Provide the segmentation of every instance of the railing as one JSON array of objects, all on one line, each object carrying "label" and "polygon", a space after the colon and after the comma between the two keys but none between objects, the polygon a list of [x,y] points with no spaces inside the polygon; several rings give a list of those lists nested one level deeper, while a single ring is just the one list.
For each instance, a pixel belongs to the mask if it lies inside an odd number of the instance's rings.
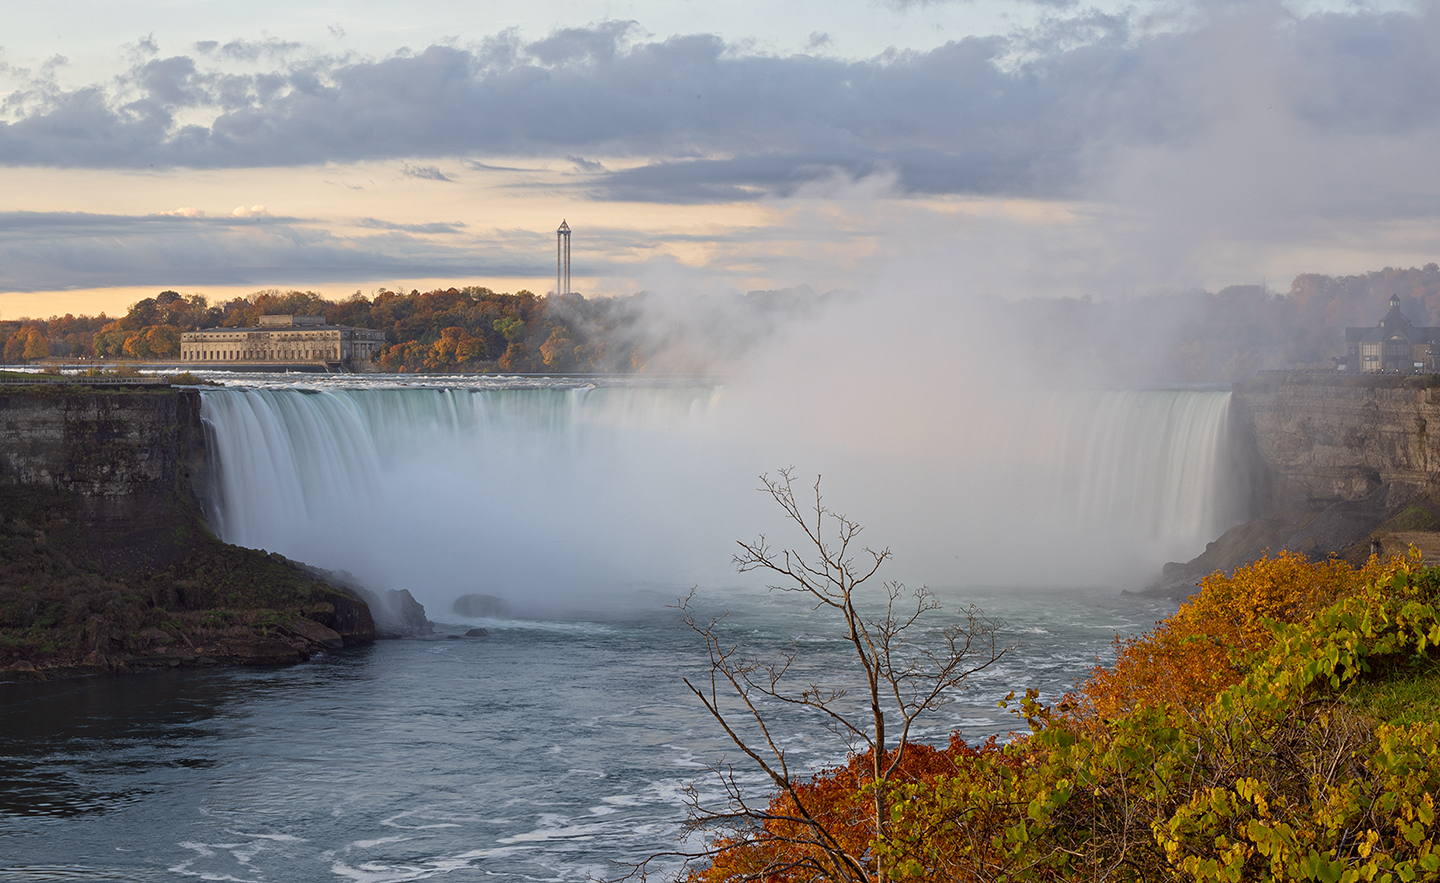
[{"label": "railing", "polygon": [[172,380],[156,377],[137,377],[133,378],[36,375],[32,377],[0,377],[0,385],[72,385],[95,386],[169,386]]}]

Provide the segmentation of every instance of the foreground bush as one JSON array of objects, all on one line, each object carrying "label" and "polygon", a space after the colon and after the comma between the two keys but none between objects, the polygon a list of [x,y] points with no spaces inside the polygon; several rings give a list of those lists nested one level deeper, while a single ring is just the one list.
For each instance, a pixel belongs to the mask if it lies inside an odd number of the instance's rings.
[{"label": "foreground bush", "polygon": [[[1044,708],[1031,693],[1018,704],[1030,732],[1008,744],[970,748],[955,739],[947,749],[916,752],[917,766],[890,789],[891,817],[883,838],[865,839],[845,824],[847,807],[863,800],[868,785],[863,757],[813,780],[834,810],[832,830],[871,872],[868,879],[917,881],[1148,880],[1402,881],[1440,879],[1435,802],[1440,790],[1440,724],[1433,719],[1391,724],[1364,698],[1375,683],[1405,681],[1434,668],[1440,637],[1440,571],[1422,568],[1414,557],[1372,562],[1358,571],[1334,561],[1313,564],[1291,554],[1205,581],[1200,594],[1148,636],[1121,643],[1116,665],[1099,671],[1058,709]],[[768,823],[719,843],[711,865],[691,875],[699,883],[834,879],[787,850],[786,831]],[[783,817],[783,800],[771,805]]]}]

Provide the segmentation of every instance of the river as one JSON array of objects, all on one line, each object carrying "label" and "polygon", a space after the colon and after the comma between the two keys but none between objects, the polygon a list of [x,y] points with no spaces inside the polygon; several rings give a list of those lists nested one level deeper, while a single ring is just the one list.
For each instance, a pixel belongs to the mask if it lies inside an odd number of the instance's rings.
[{"label": "river", "polygon": [[[276,669],[184,670],[48,684],[0,686],[0,881],[204,880],[300,883],[328,880],[376,883],[437,878],[453,881],[579,880],[623,874],[623,864],[680,847],[686,784],[716,797],[704,769],[730,746],[680,679],[703,669],[703,647],[666,605],[676,599],[655,593],[649,613],[602,621],[472,621],[449,616],[448,634],[484,624],[489,637],[402,639],[321,656],[306,664]],[[1107,654],[1112,636],[1142,630],[1173,608],[1103,590],[973,590],[944,592],[951,606],[972,601],[1008,622],[1002,634],[1019,648],[932,720],[921,735],[941,745],[952,728],[975,740],[1022,725],[995,704],[1010,689],[1041,688],[1052,699]],[[730,587],[698,598],[701,611],[731,611],[731,633],[751,646],[775,649],[797,639],[810,666],[844,679],[843,646],[798,599]],[[843,759],[846,749],[815,720],[789,720],[781,732],[794,758],[811,767]]]}]

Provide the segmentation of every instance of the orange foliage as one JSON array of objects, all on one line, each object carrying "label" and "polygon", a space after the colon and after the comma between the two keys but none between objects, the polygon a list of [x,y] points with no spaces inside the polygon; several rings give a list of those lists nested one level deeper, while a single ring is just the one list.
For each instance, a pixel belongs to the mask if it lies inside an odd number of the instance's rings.
[{"label": "orange foliage", "polygon": [[[876,836],[870,790],[873,769],[869,752],[853,755],[845,766],[826,770],[809,780],[795,784],[796,799],[783,792],[770,800],[762,830],[745,830],[711,840],[712,858],[708,866],[691,870],[688,883],[734,883],[757,880],[773,883],[852,877],[834,867],[836,849],[870,867],[870,847]],[[917,783],[930,783],[963,775],[972,759],[983,756],[1011,767],[1020,765],[1018,757],[1004,753],[993,737],[976,748],[968,745],[955,733],[944,749],[913,743],[906,745],[904,760],[890,784],[891,789]],[[887,762],[894,757],[894,750],[887,752]]]},{"label": "orange foliage", "polygon": [[[1076,879],[1071,860],[1086,854],[1077,850],[1107,817],[1114,795],[1097,786],[1071,789],[1079,773],[1066,746],[1104,730],[1103,722],[1140,709],[1167,706],[1197,715],[1224,689],[1240,681],[1255,658],[1272,648],[1271,621],[1302,623],[1341,598],[1360,594],[1393,574],[1415,572],[1420,566],[1418,551],[1405,555],[1371,560],[1358,569],[1337,558],[1312,563],[1303,554],[1288,552],[1203,579],[1199,593],[1147,635],[1116,641],[1117,659],[1113,667],[1097,667],[1075,694],[1068,695],[1057,713],[1039,707],[1041,739],[1021,739],[1004,748],[993,739],[973,749],[954,734],[946,749],[910,744],[898,776],[886,787],[891,818],[884,833],[876,830],[869,754],[852,756],[846,765],[825,771],[772,798],[758,826],[736,826],[710,841],[710,865],[691,869],[686,883],[802,883],[882,877],[894,883],[1007,879],[1052,880]],[[1048,845],[1030,850],[1025,839],[1053,824]],[[842,854],[857,864],[863,874],[840,866]],[[875,856],[883,856],[887,873],[876,875]]]},{"label": "orange foliage", "polygon": [[1142,707],[1166,704],[1194,712],[1205,706],[1222,690],[1239,681],[1247,658],[1269,647],[1273,639],[1267,621],[1300,622],[1335,600],[1353,594],[1383,575],[1414,567],[1419,563],[1412,557],[1373,558],[1359,569],[1337,558],[1312,563],[1301,553],[1288,551],[1237,569],[1229,576],[1219,571],[1202,579],[1200,592],[1147,635],[1115,640],[1116,661],[1111,668],[1097,667],[1076,694],[1066,697],[1072,717],[1092,724]]}]

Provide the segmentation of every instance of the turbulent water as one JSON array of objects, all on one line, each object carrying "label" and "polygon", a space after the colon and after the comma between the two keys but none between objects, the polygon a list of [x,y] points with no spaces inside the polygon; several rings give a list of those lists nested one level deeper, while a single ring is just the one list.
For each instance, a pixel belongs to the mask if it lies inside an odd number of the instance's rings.
[{"label": "turbulent water", "polygon": [[[810,607],[744,582],[728,566],[734,540],[762,532],[788,542],[775,507],[754,490],[757,472],[795,462],[806,486],[823,470],[827,497],[897,551],[891,577],[940,586],[950,609],[973,603],[1004,620],[1003,641],[1019,646],[920,733],[940,743],[952,729],[978,740],[1016,725],[995,703],[1006,692],[1037,686],[1053,699],[1107,654],[1112,636],[1145,629],[1170,608],[1118,594],[1168,558],[1194,555],[1240,510],[1228,486],[1227,393],[1200,391],[1035,392],[969,413],[952,434],[917,445],[814,433],[746,418],[753,401],[716,383],[681,380],[655,385],[576,381],[459,380],[406,385],[398,380],[248,379],[201,392],[215,457],[211,520],[225,539],[350,573],[375,588],[410,588],[447,634],[348,650],[279,670],[181,671],[67,683],[0,687],[0,880],[234,880],[238,881],[577,880],[677,846],[688,782],[713,797],[703,769],[728,747],[680,678],[703,667],[703,646],[668,605],[694,586],[702,613],[724,613],[735,640],[764,649],[799,644],[805,670],[830,683],[846,685],[843,646]],[[812,719],[784,720],[783,743],[810,767],[839,761],[847,750]],[[472,591],[504,596],[515,618],[470,621],[449,612],[454,597]],[[449,639],[478,624],[490,629],[488,638]]]},{"label": "turbulent water", "polygon": [[[703,767],[727,747],[679,677],[700,667],[702,648],[656,596],[652,615],[597,621],[489,621],[485,640],[408,639],[332,654],[306,664],[274,670],[182,671],[46,685],[0,687],[0,881],[118,880],[367,881],[581,880],[622,874],[616,865],[677,847],[686,784],[702,779]],[[935,720],[923,735],[941,742],[952,727],[976,739],[1017,726],[994,702],[1009,689],[1037,686],[1052,696],[1089,667],[1115,633],[1144,629],[1168,611],[1164,606],[1094,591],[998,593],[970,591],[949,600],[974,601],[1011,621],[1004,634],[1022,647]],[[752,645],[777,647],[796,637],[813,666],[842,678],[835,635],[820,630],[809,607],[731,587],[702,598],[704,609],[732,611],[733,634]],[[800,719],[781,729],[782,739],[800,761],[816,764],[838,760],[846,750],[815,722]],[[448,617],[450,634],[479,623]]]}]

